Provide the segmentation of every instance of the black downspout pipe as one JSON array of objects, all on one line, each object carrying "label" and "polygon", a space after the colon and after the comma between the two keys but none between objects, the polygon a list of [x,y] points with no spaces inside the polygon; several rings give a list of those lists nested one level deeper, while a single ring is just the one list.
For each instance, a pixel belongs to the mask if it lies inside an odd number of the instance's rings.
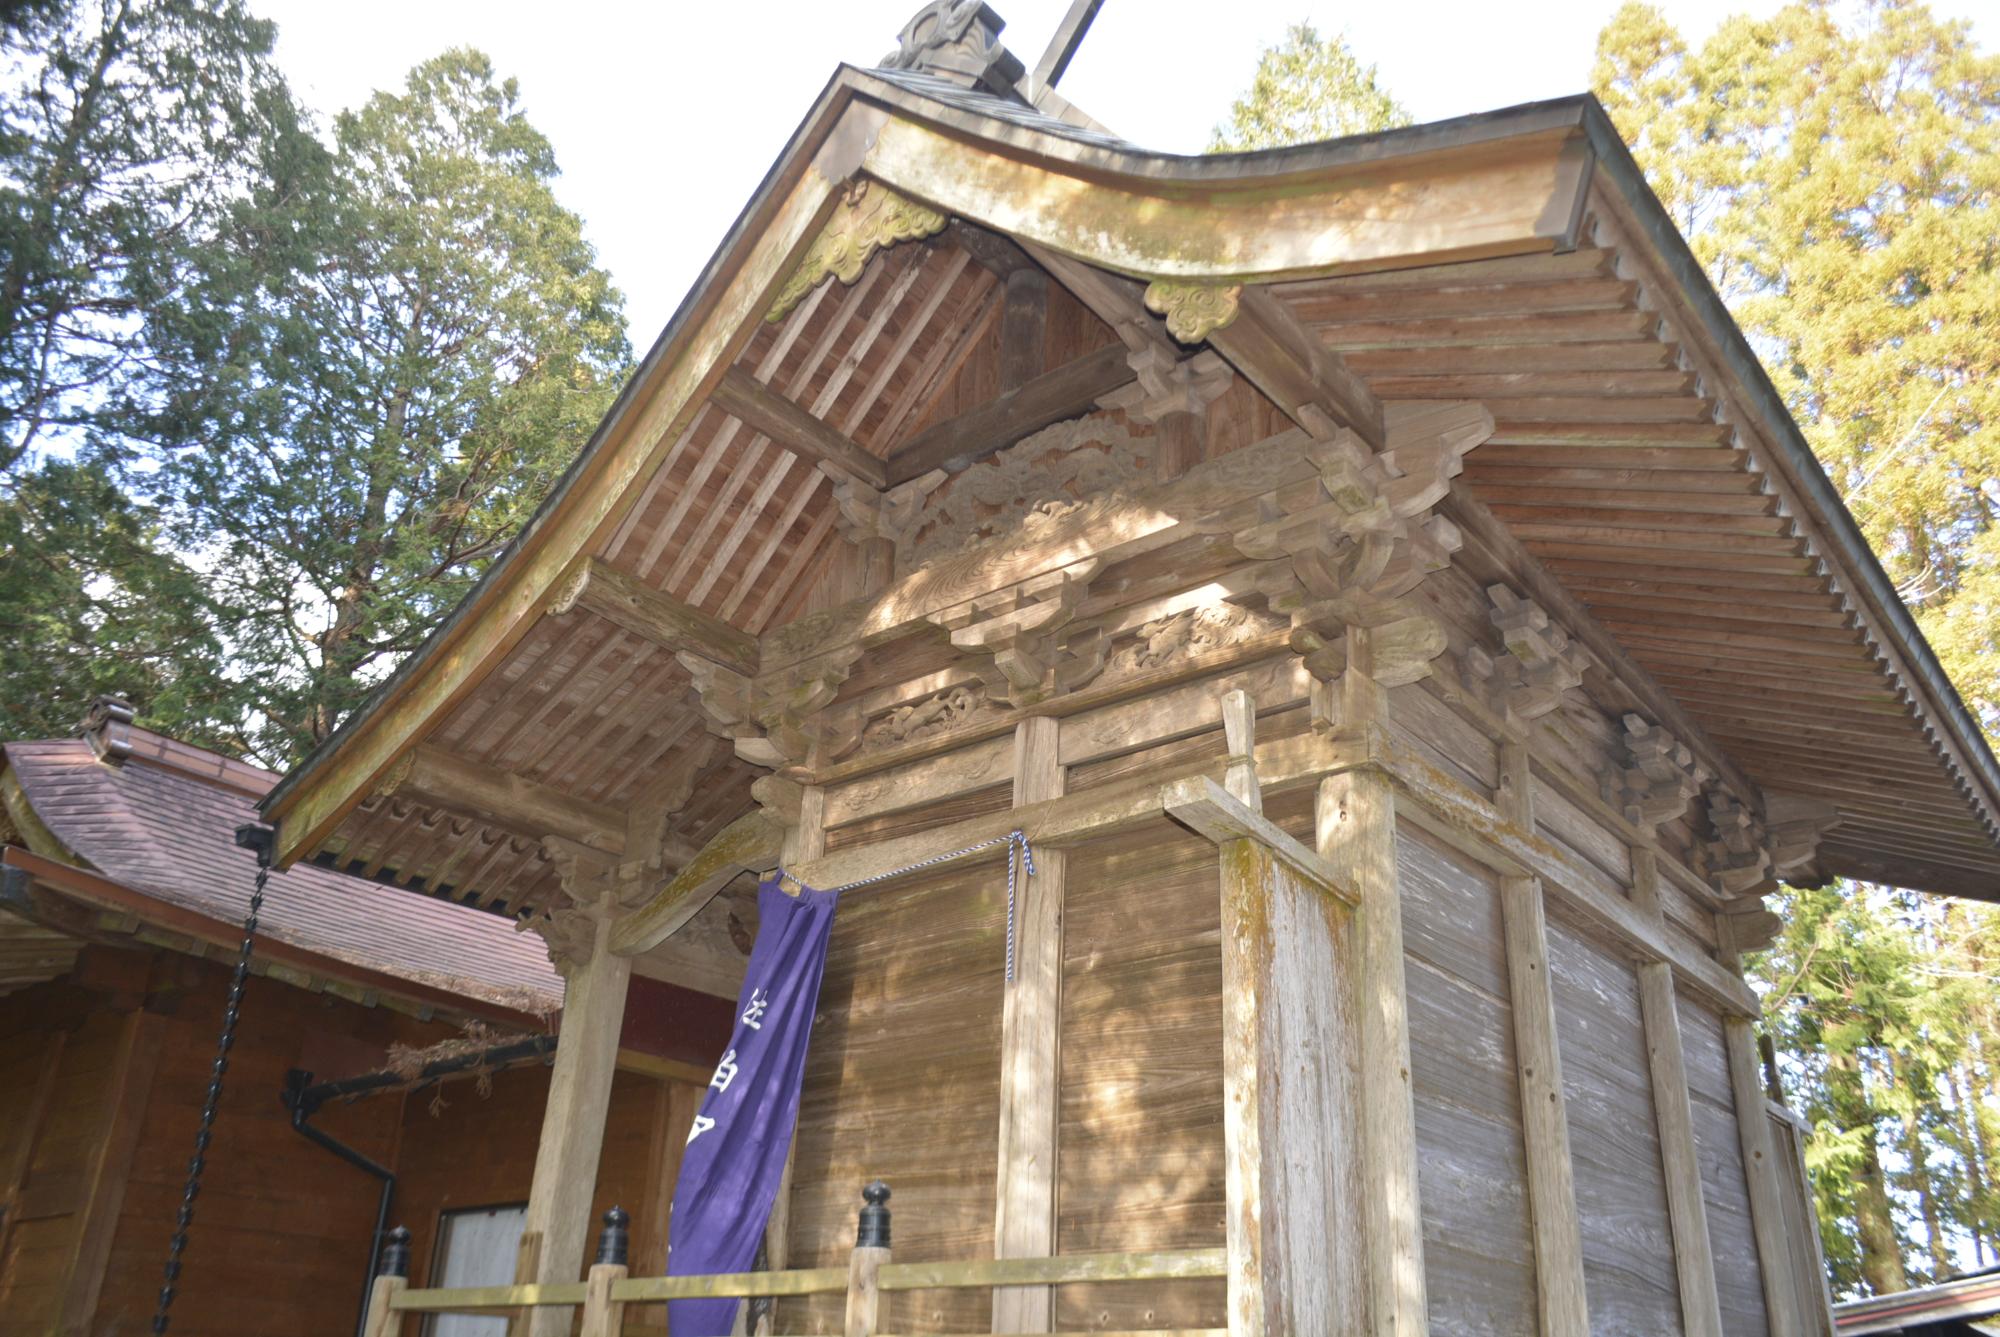
[{"label": "black downspout pipe", "polygon": [[288,1071],[281,1100],[291,1110],[291,1127],[306,1138],[382,1181],[374,1227],[371,1235],[356,1326],[356,1337],[363,1337],[367,1319],[367,1310],[380,1249],[386,1230],[396,1184],[395,1173],[307,1122],[324,1098],[318,1089],[310,1089],[312,1073],[296,1068]]}]

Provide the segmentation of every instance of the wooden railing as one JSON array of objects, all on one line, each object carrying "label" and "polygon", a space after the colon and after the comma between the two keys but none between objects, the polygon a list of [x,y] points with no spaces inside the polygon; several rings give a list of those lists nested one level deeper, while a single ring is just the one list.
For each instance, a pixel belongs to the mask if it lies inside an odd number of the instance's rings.
[{"label": "wooden railing", "polygon": [[[1036,1258],[904,1263],[890,1262],[888,1192],[880,1183],[869,1185],[849,1266],[769,1272],[645,1277],[628,1276],[628,1217],[617,1207],[606,1213],[596,1259],[585,1282],[456,1288],[409,1288],[409,1231],[392,1230],[371,1295],[365,1337],[401,1337],[405,1315],[513,1311],[545,1306],[583,1306],[581,1337],[614,1337],[621,1331],[625,1305],[682,1299],[792,1297],[845,1293],[845,1337],[893,1337],[878,1328],[880,1295],[899,1291],[1220,1278],[1227,1272],[1224,1248],[1131,1253],[1078,1254]],[[1226,1337],[1226,1329],[1142,1329],[1143,1337]],[[1141,1333],[1092,1333],[1088,1337],[1141,1337]]]}]

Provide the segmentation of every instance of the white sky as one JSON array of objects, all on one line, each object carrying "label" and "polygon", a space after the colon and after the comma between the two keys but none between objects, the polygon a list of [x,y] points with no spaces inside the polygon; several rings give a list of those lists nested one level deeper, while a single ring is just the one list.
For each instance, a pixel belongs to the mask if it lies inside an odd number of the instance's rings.
[{"label": "white sky", "polygon": [[[922,0],[723,0],[719,3],[510,0],[255,0],[254,9],[280,24],[278,59],[300,95],[325,114],[358,103],[379,87],[399,85],[409,67],[452,45],[474,45],[490,54],[500,75],[518,77],[529,117],[553,142],[564,176],[558,188],[624,293],[636,350],[648,347],[839,61],[868,66],[881,58]],[[1341,31],[1420,122],[1585,90],[1597,34],[1617,0],[1548,0],[1533,6],[1475,3],[1330,4],[1319,0],[1107,0],[1060,89],[1124,138],[1161,151],[1196,151],[1251,75],[1259,50],[1303,17],[1327,32]],[[1069,0],[993,0],[1011,49],[1032,67]],[[1696,42],[1730,12],[1770,12],[1777,0],[1664,0],[1683,32]],[[1987,50],[2000,40],[2000,12],[1978,0],[1932,0],[1940,14],[1972,16]]]}]

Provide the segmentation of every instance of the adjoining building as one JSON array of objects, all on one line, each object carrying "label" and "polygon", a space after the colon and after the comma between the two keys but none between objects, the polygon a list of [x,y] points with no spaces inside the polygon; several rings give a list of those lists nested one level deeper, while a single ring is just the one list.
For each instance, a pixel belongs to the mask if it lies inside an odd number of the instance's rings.
[{"label": "adjoining building", "polygon": [[[361,1317],[379,1228],[388,1211],[413,1229],[418,1277],[448,1284],[511,1278],[563,994],[540,941],[494,916],[306,865],[270,877],[172,1311],[175,1334],[350,1334]],[[277,777],[138,727],[122,703],[104,701],[77,738],[9,743],[0,752],[0,1322],[6,1334],[122,1334],[148,1330],[185,1189],[257,864],[233,839]],[[629,1000],[642,1013],[616,1047],[605,1134],[617,1149],[592,1193],[659,1220],[697,1098],[727,1030],[728,1004],[661,984]],[[640,1246],[664,1259],[664,1241],[641,1233]]]}]

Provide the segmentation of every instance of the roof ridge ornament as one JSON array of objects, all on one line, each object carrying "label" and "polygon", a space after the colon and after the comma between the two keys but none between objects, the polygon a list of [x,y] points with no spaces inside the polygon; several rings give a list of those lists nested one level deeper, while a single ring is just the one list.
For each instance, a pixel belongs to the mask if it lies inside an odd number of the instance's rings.
[{"label": "roof ridge ornament", "polygon": [[1012,96],[1026,71],[1023,63],[998,41],[1006,22],[984,0],[931,0],[908,21],[898,35],[898,49],[882,59],[881,68],[924,72],[1003,96]]}]

